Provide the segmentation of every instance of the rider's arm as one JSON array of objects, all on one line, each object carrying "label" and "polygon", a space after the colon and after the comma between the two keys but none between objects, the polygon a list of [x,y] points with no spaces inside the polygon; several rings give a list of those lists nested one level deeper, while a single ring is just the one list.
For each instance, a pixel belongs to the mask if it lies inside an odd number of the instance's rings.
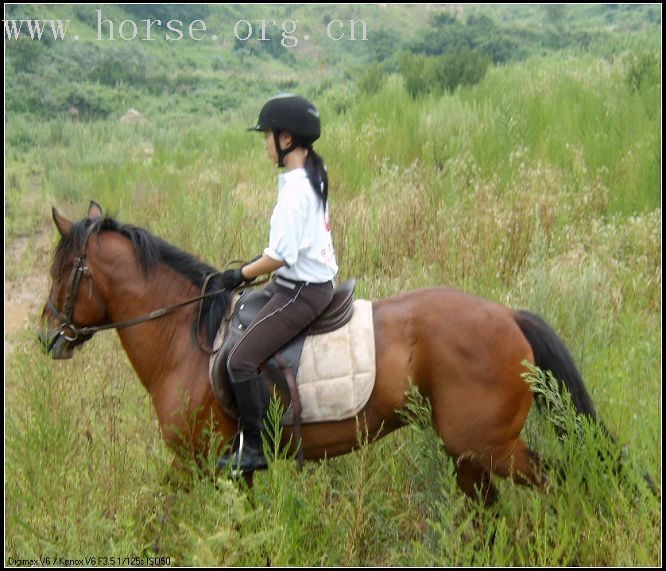
[{"label": "rider's arm", "polygon": [[248,264],[242,268],[241,272],[244,279],[248,281],[253,279],[261,275],[270,273],[285,265],[283,261],[276,260],[265,254],[259,258],[259,259]]}]

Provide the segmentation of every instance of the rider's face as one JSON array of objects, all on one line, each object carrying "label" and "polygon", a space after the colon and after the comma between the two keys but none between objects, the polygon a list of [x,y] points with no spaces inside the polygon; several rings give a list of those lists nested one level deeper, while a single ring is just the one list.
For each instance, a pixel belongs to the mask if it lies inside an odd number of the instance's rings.
[{"label": "rider's face", "polygon": [[[271,159],[273,163],[277,165],[279,161],[278,154],[275,145],[275,140],[272,129],[265,132],[267,156]],[[279,137],[279,141],[281,149],[288,149],[292,142],[292,136],[288,133],[282,132]]]}]

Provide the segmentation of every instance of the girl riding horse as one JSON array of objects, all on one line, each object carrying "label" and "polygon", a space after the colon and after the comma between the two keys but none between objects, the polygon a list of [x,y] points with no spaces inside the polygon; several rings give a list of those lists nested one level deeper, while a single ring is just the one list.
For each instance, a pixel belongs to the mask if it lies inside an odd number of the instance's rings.
[{"label": "girl riding horse", "polygon": [[230,464],[244,472],[266,467],[262,446],[261,432],[269,401],[268,389],[259,371],[260,365],[279,349],[314,321],[324,310],[332,299],[337,266],[328,216],[328,176],[323,162],[311,146],[320,136],[320,120],[318,110],[303,97],[287,95],[272,98],[262,107],[257,124],[248,130],[264,132],[267,152],[272,162],[287,170],[278,176],[278,200],[271,217],[269,244],[261,256],[237,269],[226,271],[221,278],[224,287],[231,290],[262,275],[277,270],[275,280],[265,289],[272,297],[255,318],[229,356],[227,366],[233,392],[238,406],[244,438],[244,448],[220,459],[217,464],[222,468]]}]

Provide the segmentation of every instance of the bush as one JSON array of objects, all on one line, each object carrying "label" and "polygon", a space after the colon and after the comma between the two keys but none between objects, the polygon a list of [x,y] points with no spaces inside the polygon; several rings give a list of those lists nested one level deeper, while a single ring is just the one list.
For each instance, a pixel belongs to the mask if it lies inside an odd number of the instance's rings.
[{"label": "bush", "polygon": [[5,82],[7,87],[5,94],[5,109],[8,114],[15,113],[28,113],[35,112],[37,105],[36,91],[33,86],[35,79],[35,75],[27,73],[17,73],[12,66],[6,66]]},{"label": "bush", "polygon": [[460,85],[466,86],[475,85],[483,78],[490,63],[490,59],[478,50],[463,49],[450,54],[434,57],[429,57],[418,55],[405,55],[401,61],[401,69],[407,91],[414,97],[436,90],[440,92],[455,90]]},{"label": "bush", "polygon": [[22,37],[18,40],[5,41],[6,53],[12,66],[16,71],[29,72],[34,72],[41,63],[44,55],[48,48],[45,42],[41,41],[36,41]]},{"label": "bush", "polygon": [[435,83],[434,70],[432,63],[433,59],[420,55],[410,54],[402,57],[400,61],[400,66],[403,77],[406,90],[413,98],[431,91]]},{"label": "bush", "polygon": [[392,30],[386,29],[381,29],[372,35],[372,42],[368,42],[368,57],[371,62],[385,62],[393,56],[399,48],[401,44],[401,39],[399,35]]},{"label": "bush", "polygon": [[491,35],[487,40],[483,42],[478,46],[481,51],[492,60],[493,63],[498,64],[509,63],[507,62],[523,59],[528,56],[527,50],[523,47],[514,39],[504,36],[497,36]]},{"label": "bush", "polygon": [[99,58],[91,64],[92,71],[88,74],[90,79],[107,85],[114,86],[120,82],[139,86],[145,84],[153,66],[150,58],[138,46],[123,45],[119,46],[113,46],[99,52]]},{"label": "bush", "polygon": [[76,107],[82,119],[104,118],[114,111],[118,111],[122,94],[112,88],[96,82],[90,82],[82,78],[77,82],[56,77],[51,69],[45,68],[41,74],[15,73],[11,68],[7,72],[7,81],[11,88],[7,90],[6,101],[6,109],[8,113],[27,113],[45,119],[51,119],[64,114],[72,107]]},{"label": "bush", "polygon": [[464,49],[448,55],[445,55],[435,59],[434,66],[435,77],[439,88],[448,91],[454,91],[459,85],[467,86],[474,85],[480,82],[484,76],[490,61],[481,51]]},{"label": "bush", "polygon": [[73,85],[62,93],[62,99],[58,98],[54,103],[55,107],[52,111],[56,114],[59,112],[64,112],[71,107],[76,107],[82,119],[88,119],[105,118],[118,109],[117,94],[113,91],[99,84],[85,83],[82,83]]},{"label": "bush", "polygon": [[87,4],[80,4],[74,6],[74,14],[77,19],[85,24],[91,28],[97,30],[98,20],[98,16],[97,9],[93,5]]},{"label": "bush", "polygon": [[181,4],[125,4],[122,9],[130,15],[144,19],[158,19],[165,23],[167,20],[180,20],[186,22],[192,21],[197,19],[204,20],[210,15],[210,7],[206,4],[191,4],[187,5]]}]

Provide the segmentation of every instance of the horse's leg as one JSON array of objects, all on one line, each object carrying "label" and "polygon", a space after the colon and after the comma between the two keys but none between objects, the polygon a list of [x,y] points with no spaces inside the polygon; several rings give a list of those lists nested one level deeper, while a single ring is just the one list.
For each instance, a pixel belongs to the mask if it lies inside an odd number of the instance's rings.
[{"label": "horse's leg", "polygon": [[546,488],[547,482],[540,460],[537,454],[528,448],[520,437],[500,447],[494,448],[491,454],[486,455],[485,462],[491,471],[503,477],[509,477],[519,484],[532,486],[542,491]]},{"label": "horse's leg", "polygon": [[439,313],[460,316],[438,323],[430,316],[437,312],[431,309],[418,323],[423,342],[417,353],[419,387],[430,400],[435,428],[451,457],[465,459],[457,462],[459,485],[466,494],[475,496],[474,485],[478,486],[489,502],[492,498],[490,477],[493,473],[542,488],[544,483],[532,455],[520,437],[532,403],[533,395],[521,376],[525,369],[522,363],[525,359],[533,361],[533,354],[530,346],[506,309],[462,296],[450,305],[445,297]]},{"label": "horse's leg", "polygon": [[521,483],[529,483],[542,488],[542,482],[537,470],[538,460],[520,439],[520,434],[529,410],[531,399],[528,386],[516,384],[512,388],[500,383],[487,382],[483,391],[476,392],[472,383],[447,392],[442,385],[439,390],[431,391],[430,397],[433,413],[434,427],[444,443],[448,453],[456,459],[457,480],[462,491],[471,497],[477,497],[476,485],[488,506],[496,499],[496,492],[490,479],[490,474],[494,473],[504,477],[511,477]]},{"label": "horse's leg", "polygon": [[[492,504],[496,498],[496,491],[490,479],[491,472],[503,477],[510,477],[519,484],[530,485],[540,490],[544,489],[547,483],[539,456],[534,451],[530,450],[519,436],[511,437],[502,444],[489,446],[481,441],[474,443],[470,442],[463,446],[457,445],[451,438],[447,441],[447,432],[450,433],[449,425],[442,427],[435,415],[435,428],[443,439],[448,452],[456,457],[457,481],[461,489],[469,496],[475,498],[479,494],[474,487],[478,488],[487,506]],[[492,422],[484,425],[489,427]]]},{"label": "horse's leg", "polygon": [[497,491],[491,480],[489,472],[484,468],[472,457],[463,455],[456,460],[457,482],[462,491],[472,499],[479,497],[483,500],[485,506],[487,507],[495,503],[497,496]]},{"label": "horse's leg", "polygon": [[254,478],[254,471],[248,471],[243,473],[243,477],[248,488],[248,489],[252,489],[253,488]]},{"label": "horse's leg", "polygon": [[497,491],[491,480],[491,472],[503,477],[510,477],[518,484],[531,486],[543,491],[547,484],[547,479],[543,473],[542,465],[537,454],[528,448],[521,439],[517,439],[507,445],[493,449],[492,453],[477,457],[470,454],[463,454],[456,459],[457,482],[462,491],[471,498],[475,499],[480,497],[487,508],[497,501]]}]

